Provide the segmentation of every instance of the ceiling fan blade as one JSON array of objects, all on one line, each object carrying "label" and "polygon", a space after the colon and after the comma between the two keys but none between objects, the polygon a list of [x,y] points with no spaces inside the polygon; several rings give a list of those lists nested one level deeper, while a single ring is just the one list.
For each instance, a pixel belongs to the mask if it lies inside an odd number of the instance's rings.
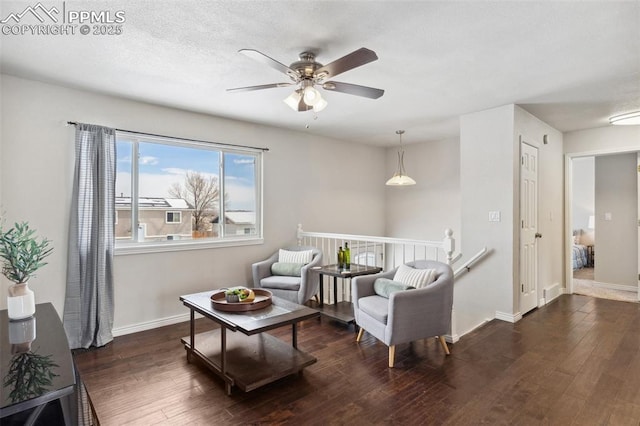
[{"label": "ceiling fan blade", "polygon": [[375,52],[369,49],[363,47],[336,60],[318,69],[314,74],[321,80],[327,78],[334,77],[337,75],[363,65],[378,59],[378,58]]},{"label": "ceiling fan blade", "polygon": [[326,90],[340,92],[352,95],[360,96],[369,98],[374,99],[380,98],[384,94],[384,90],[370,87],[352,84],[333,81],[328,81],[330,82],[326,82],[321,86]]},{"label": "ceiling fan blade", "polygon": [[294,85],[294,83],[275,83],[271,84],[261,85],[235,88],[227,89],[228,92],[232,92],[251,91],[266,89],[274,88],[287,87]]},{"label": "ceiling fan blade", "polygon": [[239,52],[249,57],[270,67],[287,75],[291,78],[296,82],[299,81],[299,76],[296,72],[286,65],[256,50],[252,49],[240,49]]}]

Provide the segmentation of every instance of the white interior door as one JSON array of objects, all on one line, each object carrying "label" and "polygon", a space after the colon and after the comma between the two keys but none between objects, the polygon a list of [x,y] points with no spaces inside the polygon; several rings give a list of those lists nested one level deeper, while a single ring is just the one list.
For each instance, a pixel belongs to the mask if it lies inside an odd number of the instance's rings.
[{"label": "white interior door", "polygon": [[538,149],[521,141],[520,151],[521,155],[520,174],[520,223],[521,227],[520,234],[520,313],[524,314],[536,307],[538,302],[537,292],[538,266],[537,239],[542,236],[537,231],[538,215]]},{"label": "white interior door", "polygon": [[640,151],[637,154],[637,191],[638,195],[637,199],[638,207],[637,211],[638,213],[637,221],[638,229],[637,227],[638,237],[638,279],[638,288],[637,297],[640,302]]}]

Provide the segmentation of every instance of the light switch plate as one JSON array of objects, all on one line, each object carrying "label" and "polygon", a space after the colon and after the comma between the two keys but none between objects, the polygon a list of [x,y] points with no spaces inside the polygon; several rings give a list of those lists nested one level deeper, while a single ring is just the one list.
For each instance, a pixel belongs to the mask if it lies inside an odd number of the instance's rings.
[{"label": "light switch plate", "polygon": [[500,222],[501,220],[501,212],[499,211],[489,211],[489,222]]},{"label": "light switch plate", "polygon": [[607,211],[604,215],[604,220],[609,221],[613,220],[612,219],[612,213],[608,212]]}]

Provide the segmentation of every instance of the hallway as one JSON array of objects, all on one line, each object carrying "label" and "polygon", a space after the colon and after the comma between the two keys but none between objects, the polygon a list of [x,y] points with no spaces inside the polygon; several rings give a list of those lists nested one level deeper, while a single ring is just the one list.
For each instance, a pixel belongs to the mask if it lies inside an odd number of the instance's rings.
[{"label": "hallway", "polygon": [[594,269],[589,267],[575,270],[573,274],[573,293],[583,295],[594,297],[629,302],[638,303],[637,292],[627,291],[611,288],[609,288],[607,283],[600,283],[594,280]]}]

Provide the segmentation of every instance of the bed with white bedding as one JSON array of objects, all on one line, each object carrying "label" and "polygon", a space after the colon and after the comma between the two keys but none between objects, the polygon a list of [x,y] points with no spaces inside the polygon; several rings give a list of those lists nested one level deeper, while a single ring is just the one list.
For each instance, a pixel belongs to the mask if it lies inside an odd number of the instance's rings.
[{"label": "bed with white bedding", "polygon": [[589,266],[588,253],[587,246],[579,244],[573,244],[572,251],[572,262],[573,270],[580,269]]}]

